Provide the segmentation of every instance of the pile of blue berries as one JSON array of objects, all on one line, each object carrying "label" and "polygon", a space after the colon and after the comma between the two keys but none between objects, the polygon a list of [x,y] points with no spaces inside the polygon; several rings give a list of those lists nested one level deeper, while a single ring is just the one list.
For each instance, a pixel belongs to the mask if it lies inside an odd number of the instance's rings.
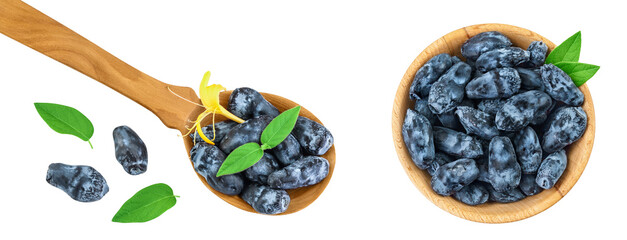
[{"label": "pile of blue berries", "polygon": [[316,184],[326,178],[329,172],[329,163],[327,159],[321,157],[333,146],[333,137],[328,129],[322,125],[305,117],[299,116],[294,128],[291,133],[286,139],[273,149],[265,151],[263,157],[251,167],[240,173],[233,174],[216,177],[218,171],[229,153],[241,145],[252,142],[259,143],[262,132],[266,127],[280,112],[258,92],[250,88],[236,88],[230,96],[228,106],[230,112],[246,121],[240,124],[229,120],[202,127],[203,134],[211,139],[215,136],[214,146],[204,142],[197,133],[190,135],[194,140],[195,144],[189,153],[196,172],[204,177],[209,185],[215,190],[227,195],[238,195],[258,212],[265,214],[278,214],[286,211],[290,202],[290,197],[286,190],[299,188]]},{"label": "pile of blue berries", "polygon": [[461,54],[467,61],[445,53],[434,56],[418,70],[409,91],[409,98],[415,102],[414,108],[407,110],[402,129],[403,138],[412,160],[416,166],[427,171],[432,176],[431,187],[435,192],[443,196],[451,196],[468,205],[479,205],[489,201],[505,203],[514,202],[553,187],[566,169],[567,157],[564,148],[579,139],[586,130],[587,116],[581,106],[584,100],[583,94],[564,71],[551,64],[544,64],[548,49],[545,43],[538,41],[532,42],[526,50],[513,46],[509,38],[498,32],[483,32],[467,40],[461,47]]}]

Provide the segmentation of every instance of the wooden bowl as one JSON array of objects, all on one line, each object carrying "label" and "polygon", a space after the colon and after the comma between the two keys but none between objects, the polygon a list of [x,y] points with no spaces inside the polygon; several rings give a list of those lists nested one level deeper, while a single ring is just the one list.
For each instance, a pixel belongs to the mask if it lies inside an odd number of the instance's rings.
[{"label": "wooden bowl", "polygon": [[[321,156],[329,161],[329,172],[327,177],[319,183],[310,186],[289,190],[287,190],[291,200],[287,210],[279,215],[283,215],[293,213],[303,209],[315,201],[322,193],[330,181],[335,165],[335,149],[333,145],[325,154]],[[257,213],[254,209],[239,196],[230,196],[217,191],[210,186],[202,175],[196,173],[200,179],[209,190],[228,203],[236,207],[246,211]],[[265,93],[261,93],[265,99],[271,103],[281,112],[300,105],[297,103],[276,95]],[[301,105],[300,115],[322,124],[318,118]],[[232,91],[227,91],[220,94],[220,101],[221,105],[228,109],[227,105],[229,97]],[[198,107],[189,117],[190,123],[188,127],[191,127],[192,123],[204,109]],[[188,155],[194,143],[190,137],[186,136],[184,139]],[[211,123],[211,117],[207,117],[202,123],[202,127]],[[216,122],[227,120],[226,118],[220,115],[216,115]],[[193,162],[192,169],[193,171]]]},{"label": "wooden bowl", "polygon": [[402,78],[395,97],[392,118],[393,139],[400,162],[412,182],[429,200],[442,209],[456,216],[473,221],[487,223],[501,223],[517,221],[536,215],[550,207],[566,195],[580,177],[589,159],[593,145],[595,129],[595,118],[593,102],[588,88],[585,84],[578,88],[583,92],[585,99],[582,107],[588,116],[587,128],[581,139],[567,147],[568,164],[562,176],[552,189],[545,190],[538,194],[513,203],[488,203],[477,206],[470,206],[460,202],[452,197],[444,197],[435,193],[430,186],[431,177],[426,171],[420,169],[414,165],[404,143],[401,130],[407,109],[414,106],[408,95],[410,86],[418,69],[432,57],[441,53],[448,53],[462,58],[460,50],[461,45],[469,38],[479,33],[489,31],[498,31],[510,38],[513,44],[524,49],[533,41],[541,40],[549,47],[549,51],[555,48],[555,44],[540,35],[529,30],[514,26],[501,24],[481,24],[467,27],[454,31],[440,38],[427,47],[412,63]]}]

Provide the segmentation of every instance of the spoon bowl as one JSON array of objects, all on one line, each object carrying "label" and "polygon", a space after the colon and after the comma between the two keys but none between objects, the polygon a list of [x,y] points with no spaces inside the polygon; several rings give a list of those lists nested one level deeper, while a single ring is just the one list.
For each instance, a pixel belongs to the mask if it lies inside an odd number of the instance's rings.
[{"label": "spoon bowl", "polygon": [[[295,189],[287,190],[291,200],[287,210],[279,215],[283,215],[293,213],[301,210],[305,208],[318,198],[322,193],[330,181],[335,165],[335,149],[334,144],[325,154],[321,156],[329,161],[329,173],[327,177],[317,184],[305,187]],[[228,203],[243,210],[251,212],[256,212],[253,208],[240,197],[227,195],[213,189],[202,175],[197,174],[200,179],[209,190]],[[277,108],[281,112],[300,105],[285,98],[275,95],[267,93],[261,93],[263,97]],[[205,109],[198,106],[188,117],[189,123],[187,127],[191,127],[199,114]],[[318,118],[301,105],[300,115],[322,124]],[[220,93],[220,102],[222,106],[228,109],[227,105],[229,97],[232,91],[226,91]],[[194,143],[190,137],[184,137],[184,140],[188,155]],[[212,118],[207,116],[201,123],[204,126],[211,124]],[[215,122],[227,120],[225,116],[215,115]]]},{"label": "spoon bowl", "polygon": [[[192,88],[170,85],[157,80],[139,71],[58,22],[19,0],[1,0],[0,5],[0,32],[11,38],[96,80],[138,103],[152,112],[163,122],[166,127],[179,130],[183,136],[187,133],[199,114],[206,109],[198,105],[201,101]],[[321,194],[329,182],[335,166],[335,150],[333,145],[323,157],[329,161],[329,174],[324,180],[317,184],[302,188],[287,191],[291,198],[291,202],[285,214],[296,212],[308,206]],[[202,176],[198,175],[206,186],[219,197],[234,206],[247,211],[256,212],[238,196],[228,196],[214,190],[210,187]],[[281,112],[299,105],[289,100],[272,94],[262,93],[261,94]],[[322,124],[311,112],[301,107],[300,115]],[[220,94],[220,102],[225,107],[231,92],[227,91]],[[193,144],[191,138],[183,137],[188,156]],[[210,124],[211,118],[207,118],[201,123],[205,125]],[[216,121],[222,121],[226,118],[216,115]]]},{"label": "spoon bowl", "polygon": [[580,177],[589,159],[594,141],[595,125],[595,119],[594,108],[588,87],[585,84],[578,88],[583,92],[585,100],[582,106],[588,117],[586,132],[578,141],[567,147],[566,151],[568,158],[568,163],[565,171],[554,187],[514,203],[495,203],[491,202],[475,206],[466,205],[451,197],[446,197],[436,194],[430,187],[431,177],[426,171],[420,169],[413,163],[404,143],[401,130],[407,109],[413,107],[413,103],[409,98],[409,89],[415,74],[421,66],[434,56],[445,52],[463,59],[460,50],[461,45],[469,38],[479,33],[489,31],[498,31],[510,38],[514,46],[526,49],[531,42],[542,40],[551,50],[555,48],[555,44],[538,34],[526,29],[504,24],[480,24],[459,29],[448,34],[435,41],[419,54],[410,66],[402,78],[395,97],[392,118],[392,129],[395,148],[401,164],[412,182],[429,200],[442,209],[456,216],[472,221],[488,223],[501,223],[517,221],[533,216],[549,208],[566,195]]}]

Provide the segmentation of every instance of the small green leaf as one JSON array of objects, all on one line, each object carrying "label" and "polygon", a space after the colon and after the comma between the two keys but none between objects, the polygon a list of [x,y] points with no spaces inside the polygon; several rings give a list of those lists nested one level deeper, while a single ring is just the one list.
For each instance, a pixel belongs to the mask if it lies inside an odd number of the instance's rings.
[{"label": "small green leaf", "polygon": [[546,58],[545,63],[552,63],[554,64],[560,62],[577,62],[579,59],[581,47],[581,30],[567,39],[554,49],[550,53]]},{"label": "small green leaf", "polygon": [[559,62],[554,65],[561,69],[569,75],[577,87],[582,85],[593,76],[600,68],[599,66],[590,64],[574,62]]},{"label": "small green leaf", "polygon": [[94,128],[90,120],[80,112],[74,108],[62,105],[50,103],[34,103],[36,109],[40,116],[48,125],[51,128],[55,131],[62,134],[70,134],[90,143],[89,139],[93,136]]},{"label": "small green leaf", "polygon": [[167,184],[159,183],[147,187],[139,191],[124,203],[112,219],[113,222],[127,223],[136,222],[146,222],[156,218],[175,205],[177,201],[172,189]]},{"label": "small green leaf", "polygon": [[237,173],[245,170],[253,165],[259,161],[263,156],[264,152],[259,144],[255,142],[251,142],[240,146],[231,152],[227,157],[219,169],[216,175],[218,177],[225,175]]},{"label": "small green leaf", "polygon": [[285,111],[273,119],[263,131],[260,139],[262,144],[266,145],[270,148],[274,148],[284,140],[291,132],[294,127],[298,117],[301,108],[302,107],[298,106],[291,109]]}]

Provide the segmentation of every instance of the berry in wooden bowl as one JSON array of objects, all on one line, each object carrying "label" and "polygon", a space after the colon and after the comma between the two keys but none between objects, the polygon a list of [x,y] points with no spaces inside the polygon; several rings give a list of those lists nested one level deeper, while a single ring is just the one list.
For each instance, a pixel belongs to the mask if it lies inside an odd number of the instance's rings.
[{"label": "berry in wooden bowl", "polygon": [[[544,63],[543,51],[552,51],[556,46],[549,40],[531,31],[514,26],[499,24],[483,24],[466,27],[449,33],[428,46],[412,63],[400,83],[394,102],[392,127],[395,146],[401,163],[414,185],[430,200],[439,207],[456,216],[473,221],[489,223],[500,223],[521,220],[539,213],[556,203],[570,190],[581,175],[588,161],[593,146],[595,115],[590,93],[585,83],[576,90],[583,95],[583,104],[578,94],[563,94],[553,89],[536,89],[548,84],[534,86],[534,82],[522,80],[525,70],[512,70],[518,67],[537,68]],[[550,136],[540,123],[554,121],[555,115],[562,115],[564,119],[579,119],[571,116],[584,116],[582,132],[573,138],[575,142],[564,148],[567,162],[564,168],[560,149],[566,145]],[[517,156],[516,145],[531,142],[525,134],[531,131],[539,132],[538,137],[545,153],[540,164]],[[432,59],[428,69],[419,75],[428,80],[418,84],[413,84],[417,71]],[[533,111],[525,109],[513,114],[503,106],[521,106],[522,103],[533,106]],[[468,42],[489,40],[489,44],[474,46],[464,42],[480,33],[484,33]],[[542,81],[552,81],[559,77],[554,74],[545,73]],[[561,108],[555,104],[547,105],[544,100],[576,107]],[[543,65],[539,72],[549,72],[552,65]],[[485,120],[494,122],[486,125],[479,124]],[[446,56],[433,58],[444,53],[449,54],[448,61]],[[414,139],[409,144],[404,135]],[[547,189],[540,192],[538,186]],[[529,99],[537,100],[532,104]]]}]

